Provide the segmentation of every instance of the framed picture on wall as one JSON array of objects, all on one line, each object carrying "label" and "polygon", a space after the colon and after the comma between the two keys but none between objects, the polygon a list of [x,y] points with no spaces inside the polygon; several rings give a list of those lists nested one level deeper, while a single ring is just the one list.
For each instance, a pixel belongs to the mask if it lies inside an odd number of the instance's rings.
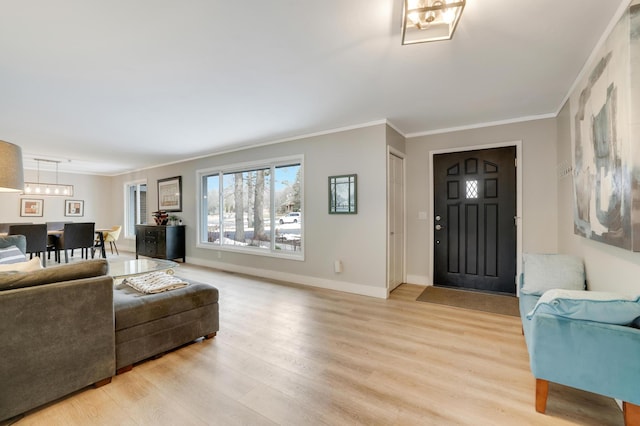
[{"label": "framed picture on wall", "polygon": [[22,198],[20,201],[20,216],[27,217],[43,217],[43,199],[32,199]]},{"label": "framed picture on wall", "polygon": [[169,212],[182,212],[182,191],[181,176],[174,177],[158,180],[158,210],[163,210]]},{"label": "framed picture on wall", "polygon": [[84,200],[65,200],[65,210],[64,215],[67,216],[77,217],[84,216]]},{"label": "framed picture on wall", "polygon": [[348,174],[350,175],[332,176],[329,177],[329,214],[357,214],[357,174]]}]

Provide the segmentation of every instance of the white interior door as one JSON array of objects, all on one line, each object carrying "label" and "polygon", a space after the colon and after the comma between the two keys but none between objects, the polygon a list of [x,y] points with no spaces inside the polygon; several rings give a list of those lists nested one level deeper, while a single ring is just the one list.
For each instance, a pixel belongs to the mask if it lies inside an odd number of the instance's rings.
[{"label": "white interior door", "polygon": [[405,233],[404,190],[404,159],[389,152],[388,165],[388,227],[389,231],[388,240],[388,291],[390,292],[404,281],[404,261]]}]

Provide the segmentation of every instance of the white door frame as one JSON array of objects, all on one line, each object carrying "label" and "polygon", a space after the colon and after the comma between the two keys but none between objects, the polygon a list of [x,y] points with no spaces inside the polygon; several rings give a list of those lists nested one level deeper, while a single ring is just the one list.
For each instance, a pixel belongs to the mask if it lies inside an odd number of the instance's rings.
[{"label": "white door frame", "polygon": [[390,254],[391,249],[389,236],[390,228],[390,219],[389,210],[390,206],[389,193],[389,166],[390,156],[394,155],[402,160],[402,181],[403,179],[402,193],[403,221],[403,232],[402,255],[402,282],[406,282],[406,243],[407,239],[406,235],[407,229],[406,198],[406,154],[388,145],[387,146],[387,156],[386,160],[387,172],[387,194],[386,198],[387,202],[387,239],[387,263],[386,267],[387,271],[386,287],[387,291],[387,299],[391,291],[390,288],[390,279],[391,279],[389,266]]},{"label": "white door frame", "polygon": [[429,151],[429,167],[430,173],[429,198],[430,214],[428,218],[429,230],[430,255],[429,264],[429,271],[430,283],[427,285],[433,285],[434,279],[434,225],[434,183],[433,160],[434,155],[438,154],[469,151],[486,149],[515,146],[516,150],[516,213],[517,217],[516,222],[517,227],[516,232],[517,243],[516,244],[516,275],[514,283],[517,295],[518,293],[518,278],[521,274],[522,256],[522,183],[522,140],[481,145],[476,145],[454,148],[448,148]]}]

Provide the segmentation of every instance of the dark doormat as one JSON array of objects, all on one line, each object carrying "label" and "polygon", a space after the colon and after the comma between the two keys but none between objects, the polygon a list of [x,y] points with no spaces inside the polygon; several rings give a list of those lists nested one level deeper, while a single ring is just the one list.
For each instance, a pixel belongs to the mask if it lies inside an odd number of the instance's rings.
[{"label": "dark doormat", "polygon": [[417,301],[439,304],[481,311],[505,315],[515,316],[519,316],[518,298],[514,296],[492,294],[480,292],[439,287],[429,286],[418,296]]}]

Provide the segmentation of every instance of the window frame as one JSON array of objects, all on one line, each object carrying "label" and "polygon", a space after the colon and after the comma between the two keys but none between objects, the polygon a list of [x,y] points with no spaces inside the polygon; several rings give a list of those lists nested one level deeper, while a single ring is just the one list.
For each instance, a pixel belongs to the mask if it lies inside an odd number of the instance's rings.
[{"label": "window frame", "polygon": [[[304,155],[299,155],[290,156],[210,167],[196,170],[196,179],[198,183],[196,209],[197,213],[196,221],[197,221],[196,247],[205,249],[254,255],[304,261],[305,257],[305,226],[306,220],[302,220],[300,224],[300,234],[301,242],[298,251],[289,252],[275,249],[277,242],[275,237],[276,221],[276,209],[277,211],[275,192],[276,181],[275,176],[275,169],[279,167],[296,164],[300,165],[300,210],[304,213]],[[257,169],[270,169],[274,178],[270,179],[270,244],[269,249],[246,246],[223,245],[221,240],[217,243],[207,241],[208,236],[207,223],[203,223],[208,216],[206,210],[208,206],[206,201],[207,194],[204,194],[204,178],[213,175],[219,175],[220,190],[218,195],[221,211],[224,210],[224,202],[223,183],[225,174],[242,173],[255,171]]]},{"label": "window frame", "polygon": [[[148,194],[148,186],[146,179],[124,182],[123,190],[124,200],[124,225],[123,229],[124,233],[124,238],[129,239],[135,239],[135,226],[139,224],[146,224],[147,218],[142,218],[140,214],[140,185],[146,185],[147,189],[144,193]],[[129,192],[132,187],[137,187],[137,207],[135,215],[133,229],[130,228],[129,212],[131,208],[129,197]],[[148,200],[146,200],[147,206],[148,204]]]}]

